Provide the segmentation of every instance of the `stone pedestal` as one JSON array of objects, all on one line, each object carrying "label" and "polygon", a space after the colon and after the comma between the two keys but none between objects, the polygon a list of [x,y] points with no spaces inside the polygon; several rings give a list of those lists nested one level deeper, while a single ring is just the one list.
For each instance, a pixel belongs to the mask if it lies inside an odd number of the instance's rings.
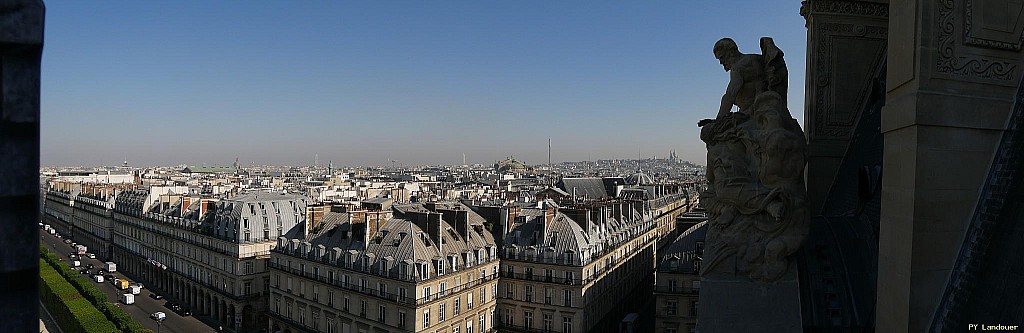
[{"label": "stone pedestal", "polygon": [[786,275],[778,281],[771,283],[760,283],[751,281],[747,278],[723,275],[702,276],[699,301],[697,333],[710,333],[742,332],[751,333],[797,333],[802,332],[801,304],[796,264],[792,263]]}]

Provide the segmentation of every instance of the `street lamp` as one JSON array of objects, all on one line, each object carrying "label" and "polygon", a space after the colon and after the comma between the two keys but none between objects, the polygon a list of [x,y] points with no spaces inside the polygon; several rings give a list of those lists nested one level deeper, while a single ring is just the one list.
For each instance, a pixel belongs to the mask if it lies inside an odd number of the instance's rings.
[{"label": "street lamp", "polygon": [[163,321],[166,320],[166,316],[155,316],[153,319],[156,321],[158,326],[157,333],[160,333],[160,328]]}]

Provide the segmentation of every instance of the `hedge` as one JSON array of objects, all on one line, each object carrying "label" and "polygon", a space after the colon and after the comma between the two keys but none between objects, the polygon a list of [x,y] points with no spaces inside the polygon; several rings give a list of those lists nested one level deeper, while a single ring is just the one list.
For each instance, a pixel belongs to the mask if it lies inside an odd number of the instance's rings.
[{"label": "hedge", "polygon": [[53,268],[45,265],[41,258],[40,263],[40,298],[65,332],[116,332],[117,328],[92,304],[78,293],[75,288],[62,277]]},{"label": "hedge", "polygon": [[119,331],[127,333],[152,333],[152,331],[143,326],[119,307],[110,302],[108,296],[97,288],[94,284],[79,272],[72,269],[59,259],[55,254],[51,253],[44,247],[40,246],[42,259],[47,263],[79,292],[84,298],[90,302],[108,319],[115,324],[117,329],[113,331]]}]

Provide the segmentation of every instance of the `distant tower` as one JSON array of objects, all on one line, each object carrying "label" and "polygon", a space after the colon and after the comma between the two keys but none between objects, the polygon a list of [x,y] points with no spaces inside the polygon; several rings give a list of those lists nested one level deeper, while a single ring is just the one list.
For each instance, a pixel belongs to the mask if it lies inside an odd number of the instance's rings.
[{"label": "distant tower", "polygon": [[319,167],[319,155],[317,154],[315,154],[314,161],[314,167]]},{"label": "distant tower", "polygon": [[548,159],[547,163],[549,168],[551,167],[551,139],[549,136],[548,141]]},{"label": "distant tower", "polygon": [[334,171],[333,164],[333,160],[329,160],[328,174],[334,175],[333,174],[333,169]]},{"label": "distant tower", "polygon": [[240,166],[238,157],[236,157],[235,162],[234,160],[233,166],[236,170],[240,169]]},{"label": "distant tower", "polygon": [[129,166],[126,156],[122,166],[125,168],[127,168]]}]

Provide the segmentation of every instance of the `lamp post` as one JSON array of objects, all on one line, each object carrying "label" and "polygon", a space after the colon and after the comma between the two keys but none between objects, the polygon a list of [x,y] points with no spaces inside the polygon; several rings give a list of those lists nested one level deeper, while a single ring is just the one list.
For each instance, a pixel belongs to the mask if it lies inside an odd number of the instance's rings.
[{"label": "lamp post", "polygon": [[166,318],[166,316],[162,316],[164,317],[160,317],[152,318],[157,322],[158,330],[157,328],[157,333],[160,333],[162,323]]}]

